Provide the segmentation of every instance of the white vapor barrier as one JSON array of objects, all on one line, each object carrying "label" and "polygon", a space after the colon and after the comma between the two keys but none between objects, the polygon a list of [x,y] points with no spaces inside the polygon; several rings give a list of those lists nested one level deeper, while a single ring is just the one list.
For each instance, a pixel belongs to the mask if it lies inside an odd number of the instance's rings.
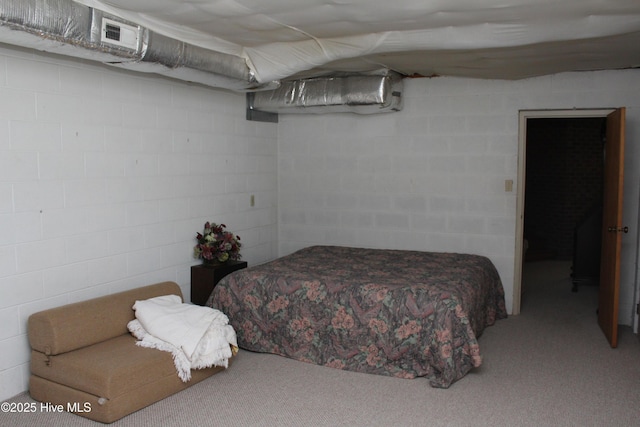
[{"label": "white vapor barrier", "polygon": [[244,57],[259,82],[325,74],[329,71],[361,72],[383,68],[409,75],[445,75],[515,79],[564,71],[631,67],[640,66],[640,3],[636,0],[562,0],[542,3],[538,0],[455,0],[443,1],[401,0],[390,2],[383,0],[273,0],[77,0],[144,25],[160,33],[199,46]]}]

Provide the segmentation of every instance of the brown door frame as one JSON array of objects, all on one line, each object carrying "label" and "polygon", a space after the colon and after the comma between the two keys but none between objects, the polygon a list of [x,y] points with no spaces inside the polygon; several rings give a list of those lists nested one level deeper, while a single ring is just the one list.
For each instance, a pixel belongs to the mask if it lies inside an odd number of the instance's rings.
[{"label": "brown door frame", "polygon": [[614,111],[614,107],[604,109],[584,109],[562,110],[523,110],[519,111],[519,133],[518,156],[517,192],[516,222],[513,291],[512,315],[520,314],[521,305],[522,275],[524,233],[525,180],[526,174],[526,146],[527,124],[528,119],[541,118],[604,118]]}]

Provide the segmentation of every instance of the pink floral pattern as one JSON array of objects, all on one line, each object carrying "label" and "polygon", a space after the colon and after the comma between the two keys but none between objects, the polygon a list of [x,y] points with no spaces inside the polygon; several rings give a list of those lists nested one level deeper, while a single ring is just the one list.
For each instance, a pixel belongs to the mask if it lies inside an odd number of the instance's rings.
[{"label": "pink floral pattern", "polygon": [[432,386],[446,388],[482,363],[478,339],[486,326],[493,325],[497,319],[506,318],[503,287],[494,265],[486,257],[464,254],[366,249],[315,245],[271,262],[235,272],[225,277],[215,288],[207,304],[226,313],[236,331],[240,347],[252,351],[273,353],[303,361],[340,369],[407,378],[426,377]]}]

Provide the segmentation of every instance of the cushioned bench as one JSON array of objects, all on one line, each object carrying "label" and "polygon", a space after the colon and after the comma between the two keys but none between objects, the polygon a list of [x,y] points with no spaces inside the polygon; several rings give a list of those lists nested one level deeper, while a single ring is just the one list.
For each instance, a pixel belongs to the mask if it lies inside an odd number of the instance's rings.
[{"label": "cushioned bench", "polygon": [[47,310],[31,315],[28,322],[28,336],[32,350],[31,361],[30,394],[36,400],[63,406],[65,410],[74,410],[78,415],[105,423],[110,423],[192,385],[224,369],[218,367],[192,371],[192,379],[185,383],[179,378],[170,353],[137,346],[136,341],[127,330],[127,323],[135,318],[132,307],[136,300],[143,300],[162,295],[174,294],[183,297],[179,286],[172,281],[157,284]]}]

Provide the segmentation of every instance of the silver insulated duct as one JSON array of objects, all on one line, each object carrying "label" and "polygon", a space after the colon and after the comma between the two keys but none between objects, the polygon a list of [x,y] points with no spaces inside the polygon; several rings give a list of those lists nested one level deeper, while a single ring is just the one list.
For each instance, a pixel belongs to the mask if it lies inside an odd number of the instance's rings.
[{"label": "silver insulated duct", "polygon": [[349,75],[313,78],[281,82],[280,87],[272,91],[256,92],[248,95],[248,110],[269,113],[326,113],[349,112],[365,114],[400,111],[403,107],[402,98],[403,81],[401,74],[386,70],[380,74],[360,75]]},{"label": "silver insulated duct", "polygon": [[272,82],[265,84],[259,83],[243,58],[194,46],[159,34],[148,30],[148,36],[143,56],[140,61],[130,62],[110,63],[116,66],[136,71],[160,74],[185,81],[196,82],[209,86],[239,91],[245,91],[273,89],[279,86],[279,82]]},{"label": "silver insulated duct", "polygon": [[100,29],[94,26],[95,18],[93,9],[78,4],[69,0],[2,0],[0,4],[0,41],[6,43],[69,56],[104,62],[127,60],[136,60],[142,58],[142,28],[138,27],[134,29],[135,34],[128,35],[132,40],[126,45],[120,45],[109,43],[110,39],[105,43],[100,41]]},{"label": "silver insulated duct", "polygon": [[182,80],[200,83],[209,86],[241,91],[271,89],[278,86],[278,81],[263,85],[258,82],[244,59],[236,56],[204,49],[160,35],[136,24],[69,0],[1,0],[0,5],[0,42],[85,59],[97,61],[137,71],[155,73]]},{"label": "silver insulated duct", "polygon": [[0,42],[78,58],[96,61],[134,71],[158,74],[177,79],[235,91],[248,92],[247,118],[272,121],[277,118],[277,113],[317,113],[350,112],[365,114],[398,111],[402,109],[402,76],[392,71],[382,70],[368,74],[334,76],[303,79],[292,81],[259,83],[244,58],[198,47],[154,32],[137,24],[70,0],[0,0]]}]

